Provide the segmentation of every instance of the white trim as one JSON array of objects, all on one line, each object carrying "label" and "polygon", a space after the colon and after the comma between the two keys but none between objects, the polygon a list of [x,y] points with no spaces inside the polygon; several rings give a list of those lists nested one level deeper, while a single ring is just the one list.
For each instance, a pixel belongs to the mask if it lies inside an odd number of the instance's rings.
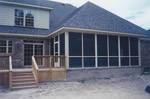
[{"label": "white trim", "polygon": [[[82,47],[82,68],[84,68],[84,52],[83,39],[83,32],[81,35]],[[80,57],[81,57],[81,56],[80,55]]]},{"label": "white trim", "polygon": [[[74,30],[87,31],[91,32],[100,33],[101,31],[101,33],[114,34],[126,35],[135,36],[145,36],[147,35],[143,35],[130,33],[116,32],[109,31],[97,30],[90,29],[76,28],[66,27],[62,27],[62,29]],[[60,29],[61,29],[61,28],[60,27]],[[52,33],[51,32],[51,34],[52,34]]]},{"label": "white trim", "polygon": [[107,54],[108,62],[108,66],[106,67],[110,67],[109,54],[109,36],[107,34]]},{"label": "white trim", "polygon": [[69,36],[68,32],[65,32],[65,50],[66,62],[67,62],[66,64],[67,70],[69,67],[69,39],[68,34]]},{"label": "white trim", "polygon": [[52,10],[54,8],[49,7],[39,6],[37,5],[27,4],[14,2],[2,1],[0,1],[0,3],[8,4],[15,5],[23,6],[30,7],[43,9]]},{"label": "white trim", "polygon": [[120,36],[118,36],[118,57],[119,67],[121,67],[121,63],[120,52]]},{"label": "white trim", "polygon": [[95,34],[95,63],[96,69],[98,67],[98,63],[97,52],[97,34]]}]

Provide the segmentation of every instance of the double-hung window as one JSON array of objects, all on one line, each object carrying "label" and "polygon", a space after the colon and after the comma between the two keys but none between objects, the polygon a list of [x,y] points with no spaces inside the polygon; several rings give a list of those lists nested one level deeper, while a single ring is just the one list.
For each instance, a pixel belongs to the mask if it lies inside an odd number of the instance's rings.
[{"label": "double-hung window", "polygon": [[24,24],[24,11],[23,10],[15,9],[15,25],[18,26],[23,26]]},{"label": "double-hung window", "polygon": [[0,40],[0,53],[12,53],[12,41],[2,40]]}]

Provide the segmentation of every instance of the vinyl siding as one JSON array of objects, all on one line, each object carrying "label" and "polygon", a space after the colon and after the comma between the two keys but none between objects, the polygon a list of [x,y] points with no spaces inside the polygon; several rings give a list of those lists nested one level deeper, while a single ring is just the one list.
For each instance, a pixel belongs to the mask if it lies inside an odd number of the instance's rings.
[{"label": "vinyl siding", "polygon": [[14,20],[15,22],[14,13],[15,9],[23,9],[25,12],[25,10],[29,10],[33,11],[34,15],[34,21],[35,19],[34,24],[34,28],[36,28],[49,29],[49,21],[50,23],[49,19],[50,15],[49,14],[49,10],[38,9],[32,8],[27,8],[19,6],[4,5],[0,4],[0,25],[13,26],[15,25]]}]

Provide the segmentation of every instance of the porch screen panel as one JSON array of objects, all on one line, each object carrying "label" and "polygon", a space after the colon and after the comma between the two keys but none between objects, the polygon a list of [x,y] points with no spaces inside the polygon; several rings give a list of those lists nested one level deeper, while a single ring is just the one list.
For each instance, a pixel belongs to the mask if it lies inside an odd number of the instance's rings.
[{"label": "porch screen panel", "polygon": [[69,60],[69,64],[70,68],[82,68],[82,57],[70,57]]},{"label": "porch screen panel", "polygon": [[131,63],[132,66],[137,65],[139,65],[139,57],[138,50],[139,52],[138,47],[138,38],[131,37],[130,40],[130,51],[131,59],[130,57]]},{"label": "porch screen panel", "polygon": [[121,62],[121,66],[129,66],[129,41],[128,37],[120,37],[120,56],[121,56],[120,60]]},{"label": "porch screen panel", "polygon": [[84,57],[84,67],[95,67],[95,57]]},{"label": "porch screen panel", "polygon": [[70,32],[69,35],[69,56],[82,56],[82,34],[80,33],[76,33]]},{"label": "porch screen panel", "polygon": [[97,50],[98,56],[107,56],[107,36],[103,35],[97,35]]},{"label": "porch screen panel", "polygon": [[65,55],[65,34],[61,34],[60,37],[60,55]]},{"label": "porch screen panel", "polygon": [[108,65],[108,54],[107,41],[107,36],[105,35],[97,35],[97,52],[98,58],[97,59],[98,63],[98,67],[107,67]]},{"label": "porch screen panel", "polygon": [[131,56],[138,56],[138,39],[136,38],[132,38],[131,36],[130,41],[130,50]]},{"label": "porch screen panel", "polygon": [[95,35],[93,34],[83,34],[83,54],[84,58],[83,56],[84,62],[84,67],[95,67]]},{"label": "porch screen panel", "polygon": [[95,56],[95,35],[91,34],[83,34],[83,48],[84,56]]},{"label": "porch screen panel", "polygon": [[50,54],[53,55],[54,55],[54,38],[51,38],[50,41],[50,49],[51,47]]},{"label": "porch screen panel", "polygon": [[118,36],[109,36],[109,62],[110,64],[108,65],[113,66],[119,66],[118,52]]}]

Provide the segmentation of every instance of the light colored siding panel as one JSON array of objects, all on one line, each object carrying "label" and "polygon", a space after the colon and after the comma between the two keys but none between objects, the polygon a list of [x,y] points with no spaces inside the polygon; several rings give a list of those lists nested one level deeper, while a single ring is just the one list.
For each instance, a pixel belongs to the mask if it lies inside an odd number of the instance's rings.
[{"label": "light colored siding panel", "polygon": [[13,7],[9,6],[6,6],[0,5],[0,25],[4,25],[13,26],[14,24],[14,11]]},{"label": "light colored siding panel", "polygon": [[49,29],[49,21],[50,23],[49,19],[50,15],[49,17],[49,10],[45,10],[32,8],[27,8],[19,6],[1,5],[0,3],[0,25],[13,26],[15,25],[14,18],[14,10],[16,9],[20,9],[25,10],[23,11],[29,10],[33,11],[34,15],[34,21],[35,19],[34,23],[34,27],[36,28]]},{"label": "light colored siding panel", "polygon": [[35,16],[36,16],[35,21],[35,27],[40,28],[44,28],[49,29],[49,11],[47,10],[37,10]]}]

